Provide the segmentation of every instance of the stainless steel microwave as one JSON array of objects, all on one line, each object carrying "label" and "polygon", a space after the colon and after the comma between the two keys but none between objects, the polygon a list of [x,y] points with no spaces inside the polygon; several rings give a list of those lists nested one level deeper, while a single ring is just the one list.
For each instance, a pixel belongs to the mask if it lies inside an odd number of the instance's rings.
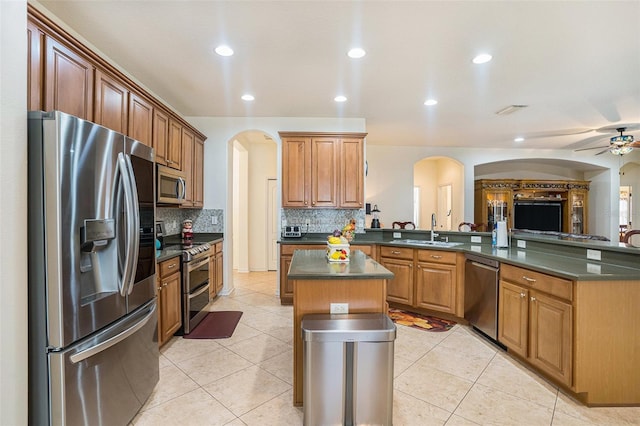
[{"label": "stainless steel microwave", "polygon": [[186,198],[186,182],[185,175],[183,172],[161,165],[157,165],[157,202],[160,204],[182,204]]}]

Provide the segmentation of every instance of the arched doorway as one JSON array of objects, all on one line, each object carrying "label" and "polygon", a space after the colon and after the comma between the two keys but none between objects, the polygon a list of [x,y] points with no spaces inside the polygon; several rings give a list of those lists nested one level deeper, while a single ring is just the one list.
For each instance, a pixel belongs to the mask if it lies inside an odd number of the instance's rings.
[{"label": "arched doorway", "polygon": [[231,233],[231,246],[232,260],[228,263],[239,272],[276,270],[277,264],[277,250],[273,250],[277,240],[277,178],[277,145],[271,136],[260,130],[247,130],[238,134],[229,141],[229,156],[231,196],[229,222]]},{"label": "arched doorway", "polygon": [[432,214],[435,214],[437,230],[457,230],[458,224],[463,221],[464,213],[464,166],[456,160],[446,157],[437,156],[424,158],[414,163],[414,222],[417,228],[430,229]]}]

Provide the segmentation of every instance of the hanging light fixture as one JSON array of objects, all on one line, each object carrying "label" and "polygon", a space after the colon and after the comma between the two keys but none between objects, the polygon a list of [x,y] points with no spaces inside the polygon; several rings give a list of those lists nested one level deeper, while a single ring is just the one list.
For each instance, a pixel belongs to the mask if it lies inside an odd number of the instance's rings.
[{"label": "hanging light fixture", "polygon": [[621,135],[610,138],[610,152],[615,155],[619,155],[621,156],[629,153],[634,149],[629,145],[635,141],[633,135],[623,135],[623,132],[627,129],[622,127],[622,128],[615,129],[620,132]]}]

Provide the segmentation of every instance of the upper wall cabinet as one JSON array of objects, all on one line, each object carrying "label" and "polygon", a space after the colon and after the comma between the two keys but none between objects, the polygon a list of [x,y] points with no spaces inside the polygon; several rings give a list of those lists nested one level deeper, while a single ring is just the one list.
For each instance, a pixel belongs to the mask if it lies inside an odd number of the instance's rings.
[{"label": "upper wall cabinet", "polygon": [[287,208],[363,208],[364,194],[364,133],[302,133],[280,132],[282,143],[282,207]]},{"label": "upper wall cabinet", "polygon": [[44,43],[45,55],[44,80],[44,107],[46,111],[57,110],[82,118],[93,122],[93,99],[94,87],[93,87],[95,67],[88,59],[49,36],[45,35]]},{"label": "upper wall cabinet", "polygon": [[[183,171],[183,139],[190,146],[189,159],[195,167],[203,167],[202,156],[194,157],[193,149],[204,152],[201,146],[195,148],[195,139],[203,143],[206,137],[152,96],[143,88],[119,70],[82,44],[30,4],[27,4],[28,16],[27,28],[28,52],[27,77],[27,104],[29,110],[59,110],[99,124],[126,135],[154,148],[157,162]],[[196,171],[189,165],[188,173],[198,177],[200,183],[192,183],[194,206],[202,206],[202,170]]]}]

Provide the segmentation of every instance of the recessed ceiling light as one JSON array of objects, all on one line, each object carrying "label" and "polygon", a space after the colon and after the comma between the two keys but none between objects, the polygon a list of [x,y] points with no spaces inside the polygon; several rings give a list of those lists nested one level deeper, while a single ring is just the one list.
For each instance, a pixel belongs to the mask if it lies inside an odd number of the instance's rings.
[{"label": "recessed ceiling light", "polygon": [[424,105],[428,106],[432,106],[437,104],[438,102],[437,100],[433,99],[427,99],[424,103]]},{"label": "recessed ceiling light", "polygon": [[242,95],[241,99],[245,101],[251,101],[255,100],[255,97],[253,95],[249,94],[245,94],[243,95]]},{"label": "recessed ceiling light", "polygon": [[348,56],[356,59],[364,57],[366,55],[366,51],[364,49],[360,48],[352,48],[352,49],[348,51]]},{"label": "recessed ceiling light", "polygon": [[525,139],[522,137],[516,137],[514,140],[514,142],[523,142]]},{"label": "recessed ceiling light", "polygon": [[492,56],[489,54],[480,54],[473,58],[473,63],[476,64],[481,64],[486,63],[492,60]]},{"label": "recessed ceiling light", "polygon": [[217,47],[216,46],[215,51],[216,53],[221,56],[232,56],[234,53],[233,49],[226,45],[221,45]]},{"label": "recessed ceiling light", "polygon": [[335,102],[343,102],[347,101],[347,98],[345,96],[341,95],[337,96],[334,99]]}]

